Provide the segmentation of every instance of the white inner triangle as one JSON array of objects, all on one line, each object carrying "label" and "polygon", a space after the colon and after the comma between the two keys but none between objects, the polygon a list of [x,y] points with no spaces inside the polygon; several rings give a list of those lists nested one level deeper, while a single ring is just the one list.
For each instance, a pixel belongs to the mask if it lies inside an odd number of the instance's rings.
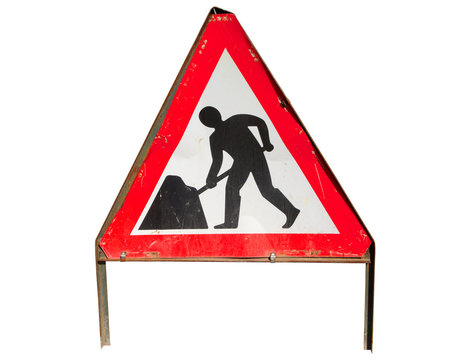
[{"label": "white inner triangle", "polygon": [[[184,134],[168,163],[136,225],[131,235],[168,234],[268,233],[311,234],[339,233],[337,229],[294,159],[286,147],[269,118],[229,54],[225,49],[200,99]],[[209,139],[214,129],[206,127],[200,122],[198,114],[205,106],[212,106],[218,109],[224,120],[236,114],[251,114],[264,120],[267,125],[271,143],[275,146],[273,151],[264,153],[270,170],[273,186],[279,189],[300,212],[293,225],[288,229],[281,228],[286,220],[285,215],[262,196],[251,174],[241,190],[241,204],[239,222],[237,229],[214,229],[214,226],[224,222],[226,178],[219,182],[215,188],[206,190],[199,196],[209,229],[142,230],[139,228],[166,176],[171,175],[180,176],[186,185],[199,189],[206,184],[206,178],[212,162]],[[224,151],[224,159],[220,174],[230,168],[233,162],[231,157]],[[262,146],[262,143],[256,127],[249,128]]]}]

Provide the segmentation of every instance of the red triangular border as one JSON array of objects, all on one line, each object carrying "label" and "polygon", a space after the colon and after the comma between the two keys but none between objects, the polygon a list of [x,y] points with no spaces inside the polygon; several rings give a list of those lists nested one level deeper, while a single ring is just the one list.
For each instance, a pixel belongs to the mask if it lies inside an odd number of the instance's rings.
[{"label": "red triangular border", "polygon": [[[234,257],[266,257],[274,251],[278,256],[362,257],[371,243],[369,235],[334,177],[279,88],[234,15],[230,14],[211,14],[184,65],[183,77],[179,77],[159,115],[124,186],[99,236],[99,244],[108,258],[119,259],[122,251],[130,258]],[[340,234],[256,234],[130,235],[169,160],[180,141],[202,94],[225,47],[272,122],[286,146],[296,161],[337,228]]]}]

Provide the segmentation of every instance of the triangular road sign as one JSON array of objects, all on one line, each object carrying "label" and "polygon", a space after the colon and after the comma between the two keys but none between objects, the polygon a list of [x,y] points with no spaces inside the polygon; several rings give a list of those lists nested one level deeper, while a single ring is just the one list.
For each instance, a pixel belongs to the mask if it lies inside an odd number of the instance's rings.
[{"label": "triangular road sign", "polygon": [[313,142],[233,14],[217,12],[209,15],[182,68],[153,126],[98,237],[98,244],[108,259],[130,258],[134,259],[209,258],[248,258],[267,257],[273,252],[279,257],[362,257],[372,243],[367,231]]}]

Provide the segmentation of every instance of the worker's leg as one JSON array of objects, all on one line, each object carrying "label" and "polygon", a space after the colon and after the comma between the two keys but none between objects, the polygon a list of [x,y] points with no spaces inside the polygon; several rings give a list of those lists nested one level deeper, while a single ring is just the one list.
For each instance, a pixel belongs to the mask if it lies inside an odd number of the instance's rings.
[{"label": "worker's leg", "polygon": [[231,171],[228,178],[226,186],[225,203],[225,220],[223,224],[217,225],[215,227],[216,229],[227,228],[237,228],[238,224],[241,200],[240,194],[240,190],[244,184],[246,182],[250,172],[246,167],[240,164],[234,163]]},{"label": "worker's leg", "polygon": [[282,228],[288,228],[292,226],[300,211],[296,208],[293,205],[281,192],[281,191],[273,186],[268,166],[264,155],[262,154],[255,164],[252,172],[255,181],[263,197],[286,215],[286,221]]}]

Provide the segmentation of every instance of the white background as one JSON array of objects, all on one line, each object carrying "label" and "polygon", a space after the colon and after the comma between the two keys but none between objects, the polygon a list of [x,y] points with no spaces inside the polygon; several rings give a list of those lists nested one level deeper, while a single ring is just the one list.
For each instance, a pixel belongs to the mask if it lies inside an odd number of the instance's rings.
[{"label": "white background", "polygon": [[[147,358],[156,359],[355,359],[457,358],[460,335],[458,280],[460,173],[458,164],[460,105],[460,8],[456,1],[310,1],[296,3],[288,0],[273,2],[223,1],[219,3],[203,1],[129,2],[109,1],[2,1],[0,7],[0,146],[1,166],[0,348],[2,358],[97,359]],[[107,265],[112,346],[100,350],[93,242],[131,165],[212,4],[234,12],[293,105],[375,239],[377,247],[374,354],[361,350],[364,300],[364,265],[155,263],[117,263]]]},{"label": "white background", "polygon": [[[267,114],[241,73],[228,52],[224,50],[193,112],[179,143],[168,162],[151,196],[131,234],[173,234],[198,233],[202,234],[231,233],[245,234],[252,233],[339,233],[330,217],[332,209],[326,212],[318,197],[323,194],[316,194],[295,160],[285,145]],[[220,224],[224,221],[225,205],[226,180],[219,182],[215,188],[200,195],[200,200],[208,229],[156,230],[158,229],[138,230],[164,182],[166,177],[171,175],[180,176],[186,185],[200,189],[205,183],[212,160],[210,148],[210,137],[214,130],[204,126],[199,119],[199,112],[206,106],[213,106],[217,108],[224,121],[235,114],[250,114],[258,117],[266,123],[271,145],[275,146],[273,151],[264,153],[273,184],[301,211],[289,229],[281,228],[287,217],[262,196],[251,174],[241,189],[241,204],[238,227],[234,229],[214,229],[214,225]],[[224,151],[220,175],[232,167],[233,159]],[[256,126],[249,126],[250,130],[258,141],[260,147],[263,146],[259,131]],[[311,174],[311,179],[319,174]],[[275,107],[280,103],[276,100]]]}]

